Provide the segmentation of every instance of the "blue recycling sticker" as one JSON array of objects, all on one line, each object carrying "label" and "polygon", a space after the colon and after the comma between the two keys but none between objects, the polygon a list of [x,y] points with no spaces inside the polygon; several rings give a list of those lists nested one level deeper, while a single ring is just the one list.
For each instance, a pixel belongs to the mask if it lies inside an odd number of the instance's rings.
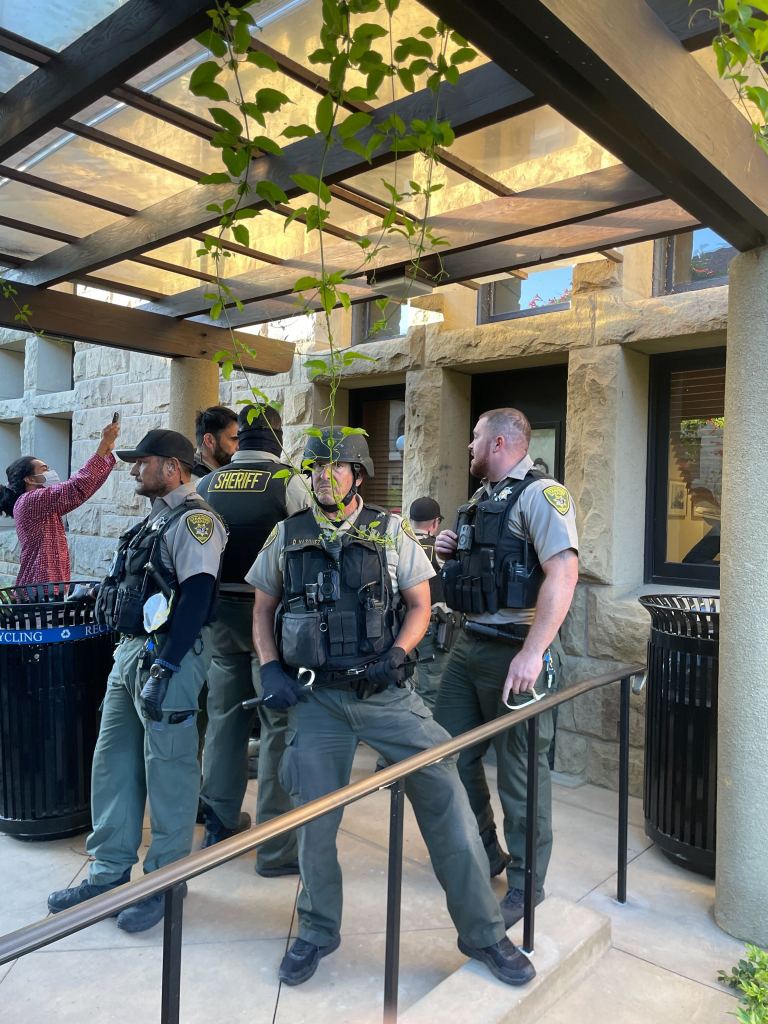
[{"label": "blue recycling sticker", "polygon": [[6,630],[0,629],[0,644],[20,644],[27,645],[61,643],[95,637],[112,631],[109,626],[92,624],[86,625],[74,625],[67,627],[36,629],[24,629]]}]

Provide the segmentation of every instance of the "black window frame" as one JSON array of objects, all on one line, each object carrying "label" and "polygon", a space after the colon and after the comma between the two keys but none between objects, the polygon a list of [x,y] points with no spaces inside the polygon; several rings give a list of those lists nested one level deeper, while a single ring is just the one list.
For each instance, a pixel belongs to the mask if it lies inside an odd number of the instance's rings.
[{"label": "black window frame", "polygon": [[705,349],[652,356],[650,362],[645,556],[645,583],[716,589],[720,586],[720,566],[677,563],[666,561],[667,539],[667,491],[669,471],[670,382],[672,372],[688,369],[703,369],[725,366],[726,348]]},{"label": "black window frame", "polygon": [[654,257],[654,295],[661,295],[675,294],[728,285],[728,275],[721,276],[707,280],[674,283],[674,264],[675,246],[679,234],[686,234],[690,231],[687,231],[655,240]]}]

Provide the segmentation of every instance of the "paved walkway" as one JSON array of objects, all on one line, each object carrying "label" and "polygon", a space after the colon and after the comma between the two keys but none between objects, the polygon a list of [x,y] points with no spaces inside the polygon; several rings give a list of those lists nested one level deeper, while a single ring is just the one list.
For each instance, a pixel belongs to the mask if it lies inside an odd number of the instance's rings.
[{"label": "paved walkway", "polygon": [[[275,974],[294,927],[296,879],[263,879],[255,875],[253,853],[193,881],[185,905],[181,1019],[186,1024],[332,1024],[372,1024],[381,1020],[389,795],[380,792],[347,809],[338,843],[345,876],[345,905],[342,947],[324,962],[313,980],[296,989],[279,986]],[[713,884],[670,863],[644,837],[640,801],[631,800],[629,902],[624,908],[615,903],[616,794],[594,787],[554,787],[555,846],[546,892],[589,904],[612,918],[613,948],[595,971],[541,1020],[541,1024],[572,1024],[595,1019],[629,1024],[727,1024],[736,1000],[716,982],[718,968],[730,968],[744,948],[713,924]],[[0,969],[0,1020],[9,1024],[132,1024],[159,1021],[162,927],[138,936],[125,935],[109,920]],[[406,821],[403,890],[400,1006],[404,1010],[465,961],[456,947],[456,937],[410,809]],[[81,879],[85,873],[84,837],[46,843],[23,843],[0,835],[0,932],[6,932],[42,917],[48,892]],[[360,748],[354,778],[369,774],[374,764],[370,750]],[[244,807],[252,811],[255,783],[251,783]],[[505,884],[495,880],[501,898]]]}]

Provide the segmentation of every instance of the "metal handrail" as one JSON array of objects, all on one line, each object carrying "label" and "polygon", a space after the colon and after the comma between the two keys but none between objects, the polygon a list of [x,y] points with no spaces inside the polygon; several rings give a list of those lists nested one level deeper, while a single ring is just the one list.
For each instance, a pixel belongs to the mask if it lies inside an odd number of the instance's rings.
[{"label": "metal handrail", "polygon": [[[622,681],[622,745],[627,747],[621,756],[619,844],[619,898],[621,902],[626,872],[626,838],[629,680],[646,669],[644,664],[630,664],[573,685],[538,702],[527,705],[518,712],[504,715],[363,779],[303,805],[274,819],[150,873],[139,880],[127,883],[58,914],[23,927],[0,937],[0,966],[118,913],[129,906],[161,893],[166,893],[163,983],[163,1020],[178,1019],[178,972],[181,938],[182,883],[255,849],[267,841],[296,829],[332,811],[346,806],[372,793],[394,786],[393,800],[396,796],[402,806],[402,786],[406,777],[437,762],[487,740],[525,721],[535,727],[538,715],[592,690],[618,681]],[[531,938],[525,945],[532,949],[532,923],[533,899],[528,898],[526,912],[526,931]],[[525,868],[530,898],[533,875],[530,862]],[[176,988],[175,1001],[165,987],[173,981]],[[622,883],[622,814],[624,818],[623,839],[624,879]],[[175,952],[176,962],[167,964],[165,954]],[[529,743],[529,773],[534,761]],[[532,797],[529,785],[529,812]]]}]

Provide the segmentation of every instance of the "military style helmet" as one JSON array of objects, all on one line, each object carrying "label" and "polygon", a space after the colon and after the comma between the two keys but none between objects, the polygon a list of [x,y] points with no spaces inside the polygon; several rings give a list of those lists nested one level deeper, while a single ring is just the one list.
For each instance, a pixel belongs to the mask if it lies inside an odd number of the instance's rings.
[{"label": "military style helmet", "polygon": [[323,428],[320,436],[309,436],[303,454],[303,462],[321,459],[336,462],[346,462],[361,465],[369,477],[374,477],[374,467],[365,436],[361,434],[355,434],[343,435],[341,427],[335,426],[331,428]]}]

